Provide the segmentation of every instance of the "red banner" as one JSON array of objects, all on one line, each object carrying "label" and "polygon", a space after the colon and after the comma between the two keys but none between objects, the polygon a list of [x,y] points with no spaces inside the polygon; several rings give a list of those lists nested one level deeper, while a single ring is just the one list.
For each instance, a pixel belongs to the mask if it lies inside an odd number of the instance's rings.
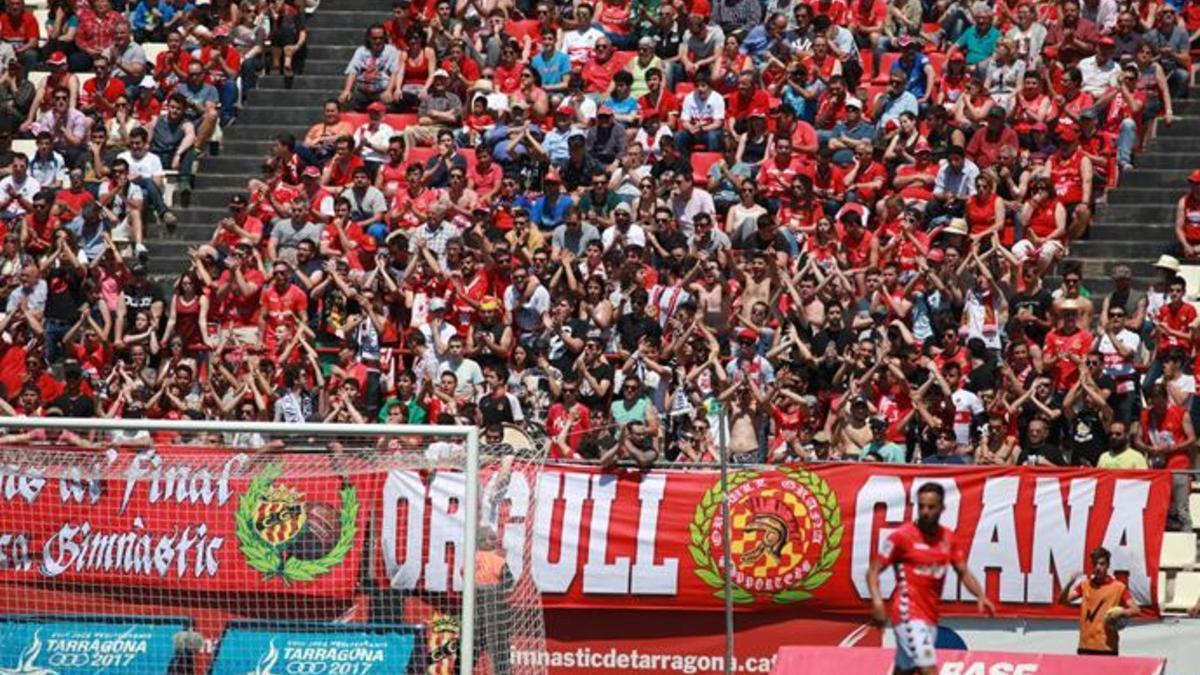
[{"label": "red banner", "polygon": [[[735,471],[729,475],[733,601],[740,610],[774,610],[863,615],[868,595],[864,575],[873,552],[891,529],[913,517],[917,487],[930,480],[943,484],[947,497],[942,523],[953,530],[968,554],[968,565],[982,581],[1003,616],[1074,616],[1077,611],[1054,603],[1061,585],[1086,566],[1087,552],[1102,544],[1113,553],[1113,572],[1125,579],[1142,606],[1154,609],[1158,560],[1170,491],[1170,475],[1164,472],[1118,472],[1084,469],[991,468],[832,464]],[[724,552],[721,534],[721,488],[717,471],[603,472],[580,467],[548,466],[537,479],[515,473],[499,488],[484,477],[485,513],[491,508],[513,573],[536,584],[547,608],[720,609],[723,605]],[[382,578],[394,588],[442,591],[462,584],[452,573],[455,529],[462,492],[461,476],[440,472],[429,481],[417,472],[395,472],[385,482],[381,508]],[[945,585],[945,613],[974,614],[976,605],[951,571]],[[535,518],[531,560],[523,559],[528,518]],[[888,572],[882,583],[890,595],[894,581]]]},{"label": "red banner", "polygon": [[299,455],[271,456],[177,448],[109,450],[105,452],[23,450],[0,469],[0,582],[42,582],[123,586],[181,592],[229,592],[277,596],[350,598],[355,594],[370,509],[377,497],[378,474],[341,479],[326,457]]},{"label": "red banner", "polygon": [[[1164,660],[1140,657],[1087,656],[976,651],[938,650],[938,671],[940,675],[1073,675],[1084,671],[1091,675],[1161,675],[1164,668]],[[788,646],[780,649],[771,675],[824,675],[835,672],[849,672],[867,675],[891,675],[893,668],[894,650],[877,648],[797,647]]]}]

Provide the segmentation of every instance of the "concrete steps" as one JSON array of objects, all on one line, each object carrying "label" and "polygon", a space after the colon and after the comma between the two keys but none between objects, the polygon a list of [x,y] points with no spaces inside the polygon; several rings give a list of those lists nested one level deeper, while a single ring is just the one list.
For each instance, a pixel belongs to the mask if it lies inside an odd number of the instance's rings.
[{"label": "concrete steps", "polygon": [[198,165],[195,185],[188,208],[175,208],[181,224],[171,236],[159,227],[150,227],[147,244],[154,273],[163,279],[173,279],[188,266],[187,248],[209,242],[217,221],[228,214],[227,205],[232,194],[245,192],[248,179],[260,176],[263,163],[277,134],[288,131],[301,140],[309,126],[320,119],[322,101],[337,96],[344,81],[344,70],[355,49],[361,44],[368,26],[386,20],[391,14],[389,3],[378,0],[326,0],[309,22],[309,50],[303,73],[297,74],[291,90],[284,89],[282,76],[274,74],[261,77],[258,88],[250,92],[240,112],[236,123],[226,128],[220,155],[203,157]]},{"label": "concrete steps", "polygon": [[1132,266],[1135,288],[1147,289],[1160,275],[1151,265],[1161,254],[1175,254],[1174,217],[1176,201],[1187,191],[1187,175],[1200,165],[1200,158],[1195,151],[1200,141],[1200,99],[1193,93],[1192,98],[1175,102],[1175,113],[1182,118],[1170,126],[1158,123],[1155,137],[1134,158],[1135,167],[1122,173],[1118,186],[1107,192],[1106,203],[1097,209],[1097,216],[1087,240],[1071,243],[1071,258],[1083,264],[1086,285],[1098,299],[1111,290],[1110,271],[1115,264],[1122,263]]}]

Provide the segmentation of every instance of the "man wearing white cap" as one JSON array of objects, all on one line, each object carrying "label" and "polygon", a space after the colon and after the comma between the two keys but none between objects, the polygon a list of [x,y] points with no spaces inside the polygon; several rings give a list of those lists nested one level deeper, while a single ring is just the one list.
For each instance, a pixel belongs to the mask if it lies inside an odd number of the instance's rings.
[{"label": "man wearing white cap", "polygon": [[601,237],[604,250],[608,251],[615,245],[619,245],[623,249],[631,246],[646,247],[646,237],[644,229],[639,225],[632,222],[632,210],[628,203],[622,202],[615,207],[613,212],[614,226],[603,230]]},{"label": "man wearing white cap", "polygon": [[854,161],[854,150],[861,141],[871,141],[875,135],[875,128],[863,116],[863,103],[855,97],[847,97],[844,104],[846,114],[845,119],[836,124],[828,137],[828,147],[834,151],[833,162],[841,166],[846,166]]},{"label": "man wearing white cap", "polygon": [[420,103],[418,110],[418,125],[408,127],[403,131],[408,147],[430,143],[435,140],[440,130],[456,127],[460,124],[463,104],[459,97],[447,89],[449,74],[443,69],[439,68],[432,74],[432,81]]}]

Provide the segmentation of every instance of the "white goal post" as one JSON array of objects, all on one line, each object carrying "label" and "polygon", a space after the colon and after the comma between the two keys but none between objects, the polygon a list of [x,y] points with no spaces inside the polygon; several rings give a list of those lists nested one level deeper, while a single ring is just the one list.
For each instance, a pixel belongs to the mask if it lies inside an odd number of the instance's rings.
[{"label": "white goal post", "polygon": [[[80,437],[97,439],[89,447],[98,448],[121,443],[106,440],[114,434],[196,434],[197,438],[257,435],[261,439],[271,439],[277,443],[271,450],[285,456],[294,449],[296,455],[322,456],[327,443],[347,439],[384,439],[393,443],[408,443],[407,449],[412,451],[412,467],[421,469],[421,445],[445,440],[462,446],[463,456],[455,456],[452,465],[428,466],[423,468],[461,470],[463,485],[462,514],[463,524],[461,563],[462,567],[461,592],[457,595],[461,616],[458,632],[457,672],[473,674],[477,659],[476,649],[480,639],[491,639],[481,634],[477,619],[477,557],[479,551],[481,431],[473,426],[354,424],[335,423],[291,424],[268,422],[238,422],[137,419],[84,419],[53,417],[31,418],[0,418],[0,425],[11,434],[18,431],[41,430],[41,443],[29,446],[10,442],[0,446],[0,450],[11,451],[26,447],[54,452],[55,446],[46,441],[56,432],[72,432]],[[533,471],[540,467],[540,459],[534,451],[528,459]],[[536,612],[539,627],[542,621],[539,601]],[[232,446],[250,454],[254,452],[245,446]],[[502,672],[517,672],[506,663]],[[511,467],[512,459],[497,463]],[[500,672],[492,655],[493,670]],[[147,449],[156,447],[150,442]],[[544,640],[544,626],[540,634]]]}]

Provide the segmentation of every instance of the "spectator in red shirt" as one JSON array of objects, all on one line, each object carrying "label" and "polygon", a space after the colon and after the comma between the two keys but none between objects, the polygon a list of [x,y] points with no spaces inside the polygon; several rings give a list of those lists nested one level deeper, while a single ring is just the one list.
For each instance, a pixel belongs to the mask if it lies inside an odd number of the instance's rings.
[{"label": "spectator in red shirt", "polygon": [[272,268],[271,284],[262,292],[261,299],[262,311],[259,318],[259,330],[268,353],[274,353],[279,340],[291,335],[300,327],[308,323],[308,302],[307,295],[291,281],[291,269],[285,262],[276,262]]},{"label": "spectator in red shirt", "polygon": [[38,43],[40,32],[38,23],[32,12],[25,9],[24,0],[8,0],[5,10],[0,16],[0,38],[11,45],[18,59],[27,70],[33,70],[39,62]]},{"label": "spectator in red shirt", "polygon": [[998,105],[992,105],[987,114],[986,123],[973,134],[966,148],[967,156],[982,170],[987,169],[998,162],[1001,148],[1007,146],[1017,150],[1019,146],[1019,141],[1016,131],[1006,124],[1006,112],[1004,108]]},{"label": "spectator in red shirt", "polygon": [[266,279],[259,267],[257,255],[252,247],[244,242],[239,242],[231,254],[223,259],[226,269],[216,281],[213,295],[216,305],[216,316],[220,322],[221,332],[218,341],[237,346],[257,348],[262,344],[259,329],[260,298]]}]

